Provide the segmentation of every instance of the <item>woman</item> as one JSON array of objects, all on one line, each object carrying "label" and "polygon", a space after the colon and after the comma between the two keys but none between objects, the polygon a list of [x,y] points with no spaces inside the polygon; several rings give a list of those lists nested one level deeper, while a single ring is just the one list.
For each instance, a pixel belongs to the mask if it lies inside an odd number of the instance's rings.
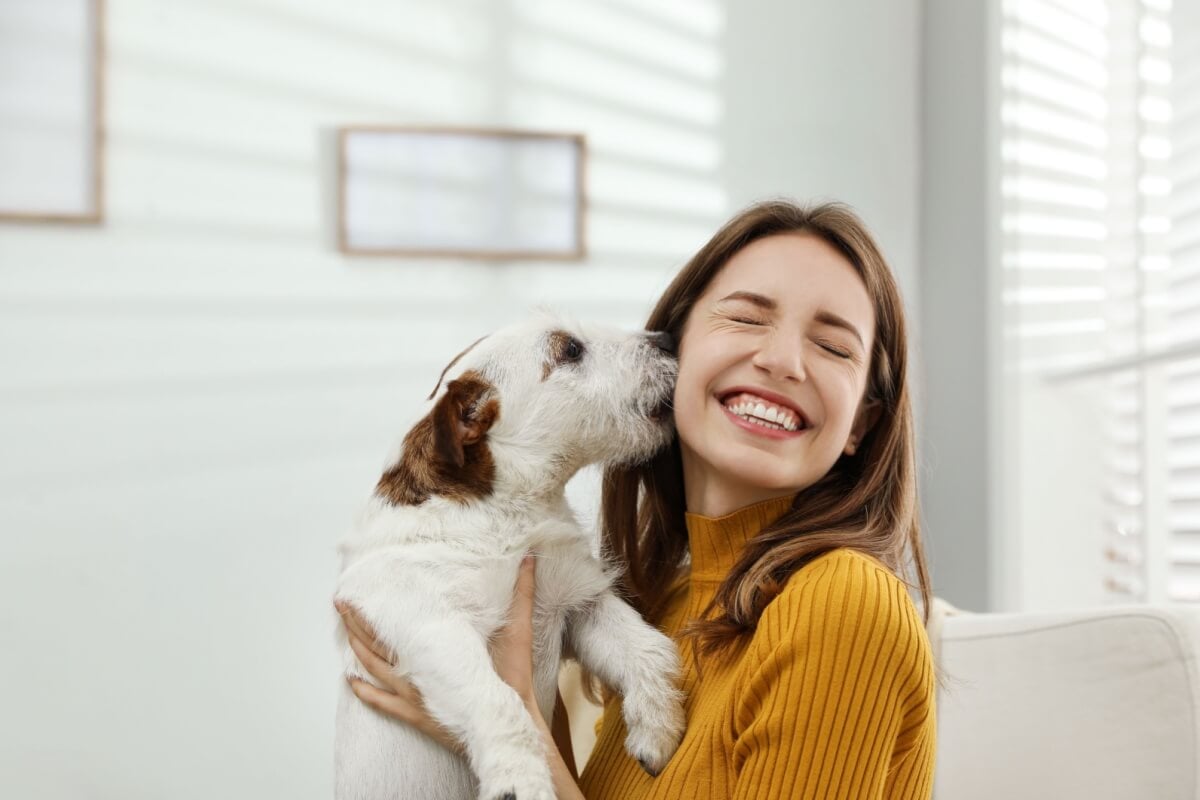
[{"label": "woman", "polygon": [[[930,590],[918,525],[911,407],[906,378],[907,343],[902,304],[892,274],[862,221],[837,203],[804,208],[778,200],[753,206],[729,221],[680,272],[651,314],[646,329],[669,331],[679,343],[679,374],[673,403],[678,442],[646,465],[607,472],[602,495],[602,536],[607,550],[625,571],[624,588],[633,606],[680,644],[688,727],[682,744],[660,776],[651,778],[624,750],[619,698],[608,698],[595,750],[577,782],[565,737],[552,738],[532,699],[529,622],[534,575],[531,559],[523,566],[514,602],[516,612],[496,654],[497,671],[524,697],[546,740],[558,797],[597,800],[669,798],[925,798],[931,794],[935,743],[934,666],[922,622],[900,577],[911,566],[926,607]],[[391,692],[356,681],[355,691],[365,702],[457,746],[424,715],[414,689],[390,675],[360,620],[344,613],[356,653]]]}]

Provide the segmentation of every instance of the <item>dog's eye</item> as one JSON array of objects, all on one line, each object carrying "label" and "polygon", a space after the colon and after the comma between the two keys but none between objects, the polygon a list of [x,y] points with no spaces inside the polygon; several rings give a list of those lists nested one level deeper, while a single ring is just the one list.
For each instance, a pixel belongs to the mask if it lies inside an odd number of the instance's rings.
[{"label": "dog's eye", "polygon": [[543,368],[543,381],[557,368],[566,365],[577,363],[584,357],[586,350],[584,343],[565,330],[551,331],[546,363]]}]

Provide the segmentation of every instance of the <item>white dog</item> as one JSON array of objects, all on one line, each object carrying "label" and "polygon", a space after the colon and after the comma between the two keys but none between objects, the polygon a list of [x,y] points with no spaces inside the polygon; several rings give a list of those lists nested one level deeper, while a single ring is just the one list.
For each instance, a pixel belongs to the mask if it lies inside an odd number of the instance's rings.
[{"label": "white dog", "polygon": [[[494,673],[488,639],[505,624],[521,559],[530,550],[538,554],[534,623],[534,678],[538,704],[547,722],[553,715],[560,658],[573,656],[622,697],[628,750],[652,774],[658,774],[679,745],[684,726],[675,646],[613,593],[610,576],[567,506],[564,485],[581,467],[593,463],[631,463],[646,459],[671,440],[668,406],[677,367],[666,334],[623,334],[580,327],[546,316],[484,337],[449,365],[459,369],[429,413],[408,432],[397,462],[385,472],[354,530],[338,546],[343,560],[336,597],[357,609],[391,653],[397,669],[422,692],[429,713],[464,743],[469,765],[412,728],[384,717],[358,700],[343,681],[336,728],[336,797],[340,800],[466,800],[553,800],[554,792],[541,738],[517,694]],[[347,675],[371,680],[338,629]]]}]

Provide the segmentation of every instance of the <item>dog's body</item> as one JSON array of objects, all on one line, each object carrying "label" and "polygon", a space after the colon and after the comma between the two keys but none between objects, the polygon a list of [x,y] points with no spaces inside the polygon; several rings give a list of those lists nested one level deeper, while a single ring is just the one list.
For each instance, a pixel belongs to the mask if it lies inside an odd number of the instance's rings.
[{"label": "dog's body", "polygon": [[[343,566],[336,597],[358,609],[396,660],[396,669],[420,690],[430,713],[464,743],[470,765],[415,730],[365,707],[343,684],[337,719],[336,774],[338,800],[412,799],[417,800],[552,800],[554,795],[540,735],[516,693],[495,674],[486,643],[506,622],[520,559],[531,550],[538,556],[534,620],[535,693],[543,718],[552,720],[560,659],[570,654],[622,696],[630,752],[656,775],[679,744],[684,720],[675,680],[678,667],[675,647],[612,593],[611,580],[570,511],[563,492],[566,481],[584,464],[645,459],[670,439],[669,425],[655,413],[670,393],[674,362],[648,337],[580,333],[555,320],[541,319],[496,333],[464,355],[464,370],[429,414],[408,434],[398,462],[386,472],[355,528],[341,543]],[[347,675],[371,680],[339,632]]]}]

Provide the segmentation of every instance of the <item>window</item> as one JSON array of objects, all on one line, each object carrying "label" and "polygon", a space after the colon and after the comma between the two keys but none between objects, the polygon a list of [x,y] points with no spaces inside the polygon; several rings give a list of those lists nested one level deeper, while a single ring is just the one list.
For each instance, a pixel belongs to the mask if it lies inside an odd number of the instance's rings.
[{"label": "window", "polygon": [[1020,506],[1014,518],[1028,588],[1023,605],[1040,606],[1046,592],[1032,587],[1074,582],[1073,601],[1200,601],[1200,3],[1157,0],[1004,0],[1001,35],[1001,215],[1006,377],[1016,386],[1012,407],[1005,410],[1016,484],[1008,494]]}]

